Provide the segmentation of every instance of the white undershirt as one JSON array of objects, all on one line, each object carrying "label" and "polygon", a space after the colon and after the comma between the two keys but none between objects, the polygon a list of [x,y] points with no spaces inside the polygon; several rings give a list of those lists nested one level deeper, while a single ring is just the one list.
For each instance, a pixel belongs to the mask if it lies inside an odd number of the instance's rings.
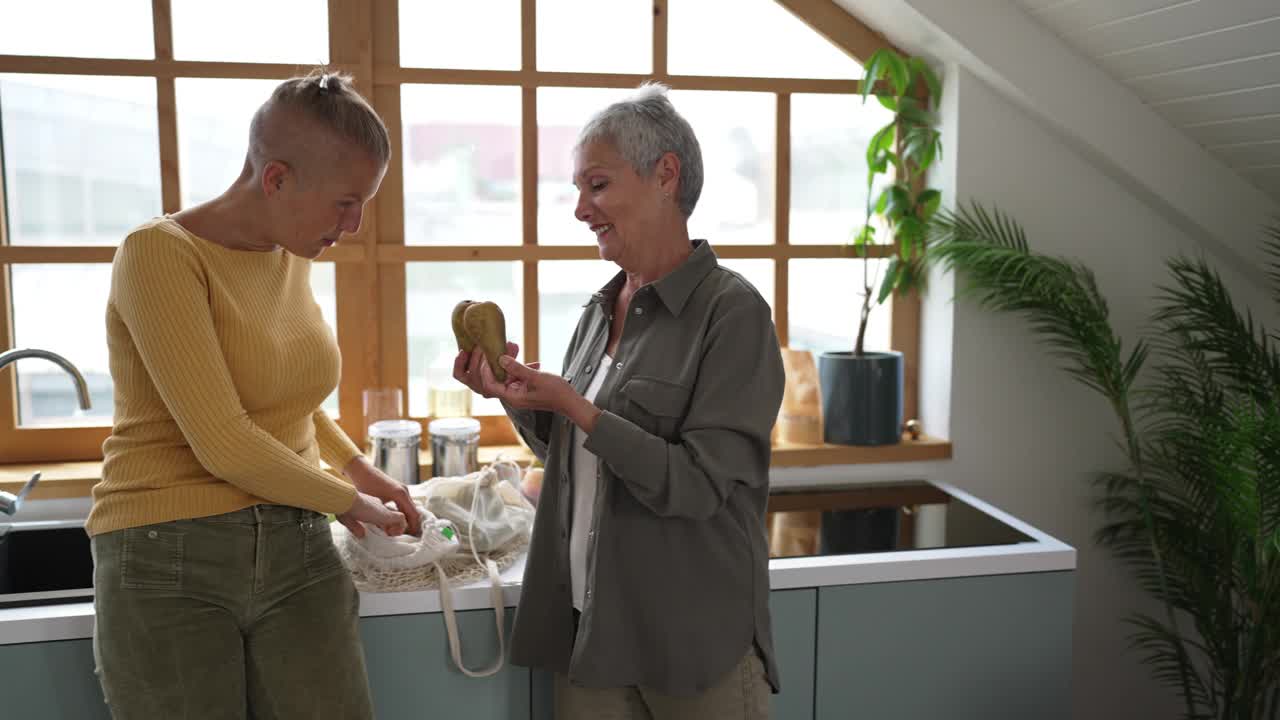
[{"label": "white undershirt", "polygon": [[[580,611],[585,607],[587,569],[587,556],[590,543],[598,485],[598,457],[584,448],[585,434],[575,426],[573,430],[572,470],[573,508],[569,550],[572,593],[574,607]],[[606,354],[601,359],[583,396],[590,402],[594,402],[614,360]]]}]

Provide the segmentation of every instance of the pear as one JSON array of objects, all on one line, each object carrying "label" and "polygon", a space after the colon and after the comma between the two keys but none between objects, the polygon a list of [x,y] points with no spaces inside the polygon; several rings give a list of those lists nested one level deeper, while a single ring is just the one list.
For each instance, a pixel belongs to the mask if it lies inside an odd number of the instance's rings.
[{"label": "pear", "polygon": [[459,350],[462,351],[470,352],[475,348],[475,343],[468,332],[464,324],[464,314],[467,308],[475,303],[475,301],[469,300],[463,300],[456,305],[452,312],[452,327]]},{"label": "pear", "polygon": [[501,308],[494,302],[478,302],[470,305],[464,310],[463,317],[464,326],[470,338],[483,352],[496,379],[501,382],[506,382],[507,372],[498,364],[498,360],[506,351],[505,319]]}]

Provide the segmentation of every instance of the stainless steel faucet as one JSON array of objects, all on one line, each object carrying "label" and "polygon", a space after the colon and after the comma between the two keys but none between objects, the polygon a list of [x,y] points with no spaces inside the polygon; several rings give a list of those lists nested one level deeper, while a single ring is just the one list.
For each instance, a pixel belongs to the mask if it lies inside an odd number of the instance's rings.
[{"label": "stainless steel faucet", "polygon": [[[15,349],[0,353],[0,369],[21,359],[28,358],[41,358],[55,363],[71,375],[76,385],[79,405],[82,410],[88,410],[92,407],[87,385],[80,371],[66,359],[53,352],[37,349]],[[26,496],[35,487],[41,476],[37,471],[16,496],[10,493],[0,491],[0,513],[12,516],[17,512]]]}]

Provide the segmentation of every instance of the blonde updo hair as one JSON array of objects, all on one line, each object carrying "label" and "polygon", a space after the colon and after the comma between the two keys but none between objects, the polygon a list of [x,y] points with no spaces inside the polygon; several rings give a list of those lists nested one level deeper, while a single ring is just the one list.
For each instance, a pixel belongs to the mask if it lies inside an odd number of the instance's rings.
[{"label": "blonde updo hair", "polygon": [[374,109],[355,89],[350,75],[318,69],[305,76],[288,79],[279,84],[268,99],[254,114],[250,127],[249,161],[258,169],[270,159],[282,159],[296,166],[309,161],[319,149],[299,147],[299,142],[306,137],[306,129],[318,130],[344,146],[360,148],[384,168],[391,155],[389,134],[385,125]]}]

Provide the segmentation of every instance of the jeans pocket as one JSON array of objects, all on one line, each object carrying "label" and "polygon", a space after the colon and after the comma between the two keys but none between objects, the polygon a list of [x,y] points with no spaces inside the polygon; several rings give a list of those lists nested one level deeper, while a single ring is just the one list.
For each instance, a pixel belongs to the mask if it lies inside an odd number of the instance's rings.
[{"label": "jeans pocket", "polygon": [[158,525],[125,529],[121,550],[121,565],[122,587],[136,589],[173,590],[181,587],[183,574],[184,534],[168,530],[160,530]]},{"label": "jeans pocket", "polygon": [[334,543],[329,521],[323,516],[318,515],[302,520],[300,524],[304,540],[304,565],[309,576],[317,577],[329,574],[344,566]]}]

